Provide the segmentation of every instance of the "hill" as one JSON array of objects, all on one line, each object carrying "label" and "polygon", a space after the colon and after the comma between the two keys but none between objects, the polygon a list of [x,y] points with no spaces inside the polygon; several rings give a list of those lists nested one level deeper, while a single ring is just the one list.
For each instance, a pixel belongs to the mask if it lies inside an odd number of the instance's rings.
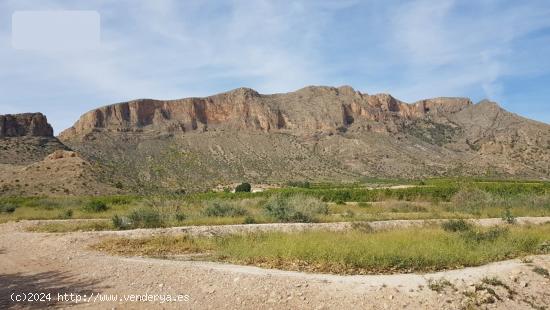
[{"label": "hill", "polygon": [[68,150],[68,148],[60,142],[57,138],[53,136],[53,130],[46,117],[40,113],[23,113],[25,114],[0,115],[0,164],[26,165],[41,160],[46,156],[56,150]]},{"label": "hill", "polygon": [[434,98],[407,104],[387,94],[367,95],[347,86],[339,87],[310,86],[291,93],[264,95],[251,89],[241,88],[209,97],[166,100],[141,99],[102,107],[86,113],[71,127],[60,134],[59,139],[89,160],[96,160],[105,165],[110,179],[130,184],[135,188],[197,188],[246,180],[254,182],[281,182],[300,179],[320,181],[354,180],[363,177],[385,177],[418,178],[432,176],[472,176],[548,178],[550,174],[550,125],[529,120],[506,111],[493,102],[485,101],[475,104],[466,98]]}]

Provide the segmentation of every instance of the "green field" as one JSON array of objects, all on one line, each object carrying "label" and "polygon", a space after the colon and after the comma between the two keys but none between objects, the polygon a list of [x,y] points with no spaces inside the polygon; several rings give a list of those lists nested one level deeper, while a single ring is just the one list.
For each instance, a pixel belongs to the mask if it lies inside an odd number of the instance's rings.
[{"label": "green field", "polygon": [[[67,196],[61,197],[0,197],[0,222],[34,219],[103,219],[102,224],[94,225],[81,223],[75,224],[56,223],[43,227],[42,231],[60,231],[102,229],[127,229],[141,227],[158,227],[196,225],[211,225],[280,222],[318,222],[367,221],[395,219],[470,218],[537,216],[550,216],[550,182],[534,181],[513,181],[450,179],[431,179],[420,181],[384,180],[367,180],[363,182],[339,184],[296,182],[278,188],[257,193],[210,192],[186,194],[169,194],[144,197],[140,196],[80,197]],[[105,206],[97,209],[87,207],[98,201]],[[414,186],[406,188],[388,188],[395,185]]]}]

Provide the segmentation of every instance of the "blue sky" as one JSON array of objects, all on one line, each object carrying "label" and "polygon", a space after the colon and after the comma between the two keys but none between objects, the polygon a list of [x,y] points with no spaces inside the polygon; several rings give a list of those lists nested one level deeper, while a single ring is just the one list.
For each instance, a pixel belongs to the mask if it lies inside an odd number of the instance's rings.
[{"label": "blue sky", "polygon": [[[41,111],[46,114],[57,132],[73,124],[82,113],[99,106],[139,98],[168,99],[208,95],[243,86],[254,88],[262,93],[287,92],[309,85],[349,85],[367,94],[386,92],[408,102],[439,96],[464,96],[476,101],[486,98],[499,102],[505,109],[550,124],[550,0],[511,1],[486,0],[468,1],[439,0],[427,1],[336,1],[187,1],[167,0],[133,1],[81,0],[72,1],[50,0],[1,0],[0,8],[0,114]],[[14,50],[11,45],[11,15],[17,10],[97,10],[101,17],[101,45],[96,49],[80,51],[38,51]]]}]

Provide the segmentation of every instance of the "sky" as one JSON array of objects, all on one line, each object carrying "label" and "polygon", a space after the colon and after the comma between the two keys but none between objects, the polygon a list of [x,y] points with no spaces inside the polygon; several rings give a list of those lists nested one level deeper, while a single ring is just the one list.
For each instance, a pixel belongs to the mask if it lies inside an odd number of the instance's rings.
[{"label": "sky", "polygon": [[[550,124],[550,0],[513,1],[499,0],[456,1],[450,0],[417,1],[323,0],[286,1],[248,0],[207,1],[203,0],[134,0],[118,1],[96,0],[0,0],[0,114],[38,112],[46,114],[56,133],[71,126],[83,113],[100,106],[140,98],[170,99],[209,95],[241,87],[250,87],[262,93],[274,93],[294,91],[308,85],[351,86],[364,93],[389,93],[407,103],[433,97],[469,97],[475,102],[486,98],[496,102],[509,111]],[[23,50],[14,48],[12,42],[12,18],[14,11],[36,11],[85,10],[97,11],[100,18],[100,44],[85,49]]]}]

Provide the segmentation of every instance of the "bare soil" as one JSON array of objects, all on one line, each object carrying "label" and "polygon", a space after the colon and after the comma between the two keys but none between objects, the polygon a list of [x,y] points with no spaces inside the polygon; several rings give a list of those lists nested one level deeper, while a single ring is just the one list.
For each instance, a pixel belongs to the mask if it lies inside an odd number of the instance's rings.
[{"label": "bare soil", "polygon": [[[465,309],[470,308],[519,309],[542,309],[550,304],[550,277],[532,271],[536,267],[550,269],[550,255],[533,256],[523,260],[512,260],[471,268],[427,274],[408,274],[361,276],[343,276],[292,272],[216,263],[184,260],[168,260],[132,257],[115,257],[89,250],[88,246],[105,237],[117,234],[145,236],[171,230],[143,230],[119,232],[81,232],[61,234],[27,233],[24,228],[37,223],[31,220],[17,223],[0,224],[0,308],[28,308],[65,307],[101,309],[268,309],[397,309]],[[57,293],[69,293],[93,296],[100,294],[115,294],[122,300],[126,294],[152,294],[189,295],[189,301],[168,303],[128,301],[57,302]],[[12,302],[9,297],[13,293],[29,293],[50,292],[53,299],[49,302]],[[234,226],[220,227],[191,227],[186,231],[198,234],[208,234],[222,230],[235,230]],[[482,283],[486,277],[499,279],[504,285]],[[490,225],[496,219],[489,219],[481,222]],[[437,281],[442,279],[448,280],[450,284]]]}]

